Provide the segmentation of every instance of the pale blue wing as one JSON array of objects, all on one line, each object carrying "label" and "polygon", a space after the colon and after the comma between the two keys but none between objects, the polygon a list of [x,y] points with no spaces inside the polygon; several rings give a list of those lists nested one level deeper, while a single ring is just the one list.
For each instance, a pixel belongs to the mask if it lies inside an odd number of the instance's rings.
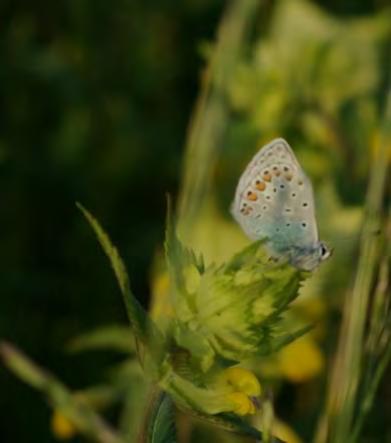
[{"label": "pale blue wing", "polygon": [[293,248],[306,249],[313,249],[318,243],[318,233],[316,224],[312,186],[299,164],[292,150],[286,141],[280,138],[264,146],[254,157],[241,176],[237,189],[232,209],[232,213],[247,235],[252,239],[268,238],[274,250],[279,251],[289,250]]}]

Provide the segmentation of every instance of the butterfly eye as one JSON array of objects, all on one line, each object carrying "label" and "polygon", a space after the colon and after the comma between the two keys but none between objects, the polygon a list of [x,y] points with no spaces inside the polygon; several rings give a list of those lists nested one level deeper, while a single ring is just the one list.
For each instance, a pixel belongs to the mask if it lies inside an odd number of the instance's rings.
[{"label": "butterfly eye", "polygon": [[330,252],[328,248],[323,244],[321,244],[321,257],[323,258],[327,258],[330,254]]}]

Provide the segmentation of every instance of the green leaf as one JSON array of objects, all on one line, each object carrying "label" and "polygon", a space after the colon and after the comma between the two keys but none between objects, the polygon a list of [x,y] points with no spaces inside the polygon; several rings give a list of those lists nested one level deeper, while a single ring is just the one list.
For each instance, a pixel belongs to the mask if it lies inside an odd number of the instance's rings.
[{"label": "green leaf", "polygon": [[281,335],[276,335],[273,339],[271,343],[272,345],[270,349],[268,349],[268,354],[272,353],[277,352],[282,348],[288,345],[297,339],[306,334],[314,328],[314,325],[307,325],[295,331],[290,333],[285,333]]},{"label": "green leaf", "polygon": [[[249,424],[244,420],[235,414],[229,413],[222,413],[214,415],[210,415],[201,413],[197,411],[185,409],[183,410],[196,418],[200,420],[211,424],[223,430],[237,434],[245,437],[249,437],[255,439],[260,443],[263,441],[262,433],[257,429]],[[285,443],[276,437],[272,437],[271,443]]]},{"label": "green leaf", "polygon": [[112,243],[110,239],[94,216],[80,204],[75,203],[93,229],[102,248],[109,259],[121,291],[127,312],[128,318],[138,344],[143,344],[143,349],[138,348],[138,354],[142,362],[144,362],[145,353],[150,353],[153,357],[155,365],[158,366],[161,359],[164,355],[164,340],[162,335],[154,323],[140,304],[131,291],[129,279],[125,265],[116,248]]},{"label": "green leaf", "polygon": [[264,256],[264,261],[267,262],[267,254],[266,250],[263,250],[261,245],[266,241],[262,239],[253,242],[235,254],[233,256],[224,267],[224,272],[228,274],[240,270],[244,265],[248,265],[249,261],[253,262],[258,253],[262,256]]},{"label": "green leaf", "polygon": [[128,326],[111,325],[98,328],[87,332],[78,336],[70,341],[67,347],[68,351],[76,353],[95,350],[113,350],[128,353],[134,353],[135,351],[134,337]]},{"label": "green leaf", "polygon": [[170,396],[163,392],[159,392],[153,400],[151,412],[149,418],[146,443],[176,443],[176,430],[174,412],[174,406]]}]

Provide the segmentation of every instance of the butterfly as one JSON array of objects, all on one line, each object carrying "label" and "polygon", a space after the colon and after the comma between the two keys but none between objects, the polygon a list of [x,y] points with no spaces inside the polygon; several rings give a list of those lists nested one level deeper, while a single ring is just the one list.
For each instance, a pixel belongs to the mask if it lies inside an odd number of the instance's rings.
[{"label": "butterfly", "polygon": [[319,240],[316,221],[312,185],[297,160],[289,144],[283,138],[277,138],[261,148],[246,168],[238,183],[231,211],[234,217],[248,237],[253,240],[264,239],[269,250],[274,258],[286,257],[292,265],[300,269],[311,271],[332,254],[329,248]]}]

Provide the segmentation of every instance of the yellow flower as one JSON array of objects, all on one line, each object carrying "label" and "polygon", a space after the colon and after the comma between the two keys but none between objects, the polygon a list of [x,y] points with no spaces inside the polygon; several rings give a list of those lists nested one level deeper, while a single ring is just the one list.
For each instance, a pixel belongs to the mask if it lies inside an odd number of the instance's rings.
[{"label": "yellow flower", "polygon": [[55,410],[52,416],[51,421],[51,428],[54,435],[59,439],[64,440],[72,438],[76,434],[77,430],[70,420],[62,414],[59,410]]},{"label": "yellow flower", "polygon": [[227,395],[227,401],[232,403],[231,411],[241,416],[248,415],[252,415],[256,412],[254,403],[252,401],[248,396],[243,393],[239,392],[234,392]]},{"label": "yellow flower", "polygon": [[[165,377],[161,379],[160,384],[163,390],[170,393],[175,401],[184,406],[211,415],[223,412],[232,412],[239,415],[248,415],[255,414],[256,410],[256,406],[255,397],[260,395],[261,391],[260,385],[254,374],[246,369],[238,368],[231,368],[223,370],[204,387],[200,387],[169,369]],[[184,397],[182,393],[187,393]]]},{"label": "yellow flower", "polygon": [[314,340],[308,335],[306,335],[294,341],[294,342],[282,349],[278,355],[278,360],[280,371],[284,376],[293,382],[302,382],[317,376],[322,370],[325,364],[323,355]]},{"label": "yellow flower", "polygon": [[256,410],[252,397],[259,397],[262,391],[260,383],[254,374],[250,371],[246,369],[238,367],[232,367],[223,371],[223,373],[219,376],[216,384],[219,388],[230,391],[226,396],[227,401],[233,404],[231,411],[239,415],[250,415],[255,414]]},{"label": "yellow flower", "polygon": [[223,371],[222,375],[220,375],[219,380],[220,383],[229,385],[237,391],[244,393],[248,396],[252,396],[256,397],[260,396],[262,391],[261,386],[258,380],[254,374],[250,371],[246,369],[238,367],[232,367]]}]

